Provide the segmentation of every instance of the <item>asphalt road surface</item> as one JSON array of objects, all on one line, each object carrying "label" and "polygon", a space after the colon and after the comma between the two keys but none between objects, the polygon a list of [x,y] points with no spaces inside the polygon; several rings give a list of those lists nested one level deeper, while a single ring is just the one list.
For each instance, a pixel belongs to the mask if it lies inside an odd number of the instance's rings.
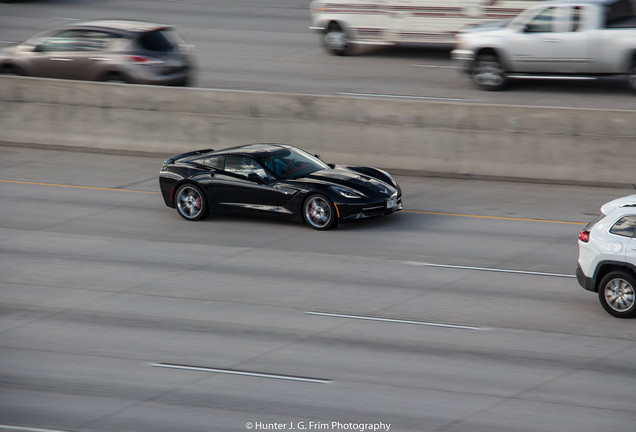
[{"label": "asphalt road surface", "polygon": [[603,311],[595,295],[580,288],[574,278],[577,233],[605,201],[629,194],[631,190],[409,177],[397,177],[404,189],[405,211],[384,218],[344,226],[325,233],[292,222],[217,216],[192,224],[164,205],[158,190],[157,174],[163,159],[0,147],[0,430],[39,432],[73,431],[202,432],[264,430],[378,430],[425,432],[587,432],[636,430],[636,321],[614,319]]},{"label": "asphalt road surface", "polygon": [[143,1],[121,0],[17,0],[11,3],[0,3],[0,45],[23,40],[41,31],[75,20],[111,18],[132,18],[174,24],[187,41],[195,45],[199,67],[195,85],[210,88],[336,95],[347,94],[374,97],[480,102],[487,103],[633,110],[636,106],[636,95],[622,78],[608,78],[592,81],[526,81],[515,83],[510,90],[499,92],[486,92],[478,89],[450,63],[449,49],[406,48],[370,50],[358,56],[341,58],[327,54],[319,44],[318,36],[310,31],[309,0],[161,0]]}]

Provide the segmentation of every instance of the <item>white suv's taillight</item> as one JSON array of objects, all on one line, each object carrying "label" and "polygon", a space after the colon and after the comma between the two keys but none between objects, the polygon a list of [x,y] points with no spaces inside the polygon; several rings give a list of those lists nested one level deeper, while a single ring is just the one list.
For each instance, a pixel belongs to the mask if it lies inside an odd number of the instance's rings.
[{"label": "white suv's taillight", "polygon": [[583,242],[588,243],[590,234],[589,231],[588,231],[584,229],[580,231],[578,239]]}]

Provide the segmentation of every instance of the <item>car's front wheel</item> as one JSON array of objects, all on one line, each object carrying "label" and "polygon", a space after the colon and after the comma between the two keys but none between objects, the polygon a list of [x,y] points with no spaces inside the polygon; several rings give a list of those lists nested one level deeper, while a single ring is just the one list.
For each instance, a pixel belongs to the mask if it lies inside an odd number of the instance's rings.
[{"label": "car's front wheel", "polygon": [[204,194],[198,187],[192,184],[184,184],[178,188],[175,197],[175,205],[179,214],[186,220],[194,221],[202,219],[206,217],[208,213],[208,204]]},{"label": "car's front wheel", "polygon": [[472,76],[475,83],[480,87],[486,90],[493,91],[504,89],[508,82],[508,77],[501,62],[497,56],[493,54],[480,54],[476,59],[473,65],[472,72]]},{"label": "car's front wheel", "polygon": [[622,271],[616,271],[606,275],[601,281],[598,293],[600,302],[604,309],[610,314],[619,318],[630,318],[636,316],[636,281],[632,275]]},{"label": "car's front wheel", "polygon": [[323,43],[325,47],[330,53],[341,56],[352,54],[353,47],[348,32],[335,22],[331,22],[323,35]]},{"label": "car's front wheel", "polygon": [[306,222],[313,228],[319,230],[326,230],[331,228],[337,223],[337,217],[334,205],[323,195],[316,194],[309,197],[305,202],[303,208],[303,215]]}]

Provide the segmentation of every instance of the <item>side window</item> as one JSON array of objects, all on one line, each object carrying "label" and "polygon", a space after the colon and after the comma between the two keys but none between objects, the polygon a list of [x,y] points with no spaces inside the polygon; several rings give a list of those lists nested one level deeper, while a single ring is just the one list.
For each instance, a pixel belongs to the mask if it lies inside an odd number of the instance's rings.
[{"label": "side window", "polygon": [[119,35],[106,32],[98,31],[86,30],[79,32],[76,45],[75,50],[80,51],[95,51],[107,49],[115,42],[121,38]]},{"label": "side window", "polygon": [[107,32],[87,30],[66,30],[50,36],[44,40],[38,45],[37,50],[43,52],[78,51],[96,51],[106,49],[114,42],[120,38],[119,35],[113,34]]},{"label": "side window", "polygon": [[249,157],[245,156],[235,156],[231,155],[226,157],[225,166],[225,171],[236,174],[246,177],[251,173],[255,173],[263,178],[267,177],[265,170],[253,159]]},{"label": "side window", "polygon": [[555,19],[556,11],[556,7],[550,7],[543,10],[530,21],[526,26],[526,33],[534,33],[553,32],[553,22]]},{"label": "side window", "polygon": [[571,26],[570,31],[575,32],[577,32],[580,28],[583,17],[583,8],[580,6],[574,6],[571,10]]},{"label": "side window", "polygon": [[628,237],[633,237],[635,232],[636,226],[636,216],[624,216],[615,223],[610,229],[610,233],[621,236]]},{"label": "side window", "polygon": [[203,160],[203,164],[212,168],[222,170],[224,169],[225,161],[225,156],[214,156],[212,157],[208,157]]},{"label": "side window", "polygon": [[73,51],[73,47],[76,43],[77,31],[73,30],[67,30],[54,34],[44,39],[37,47],[37,51],[44,52],[71,51]]}]

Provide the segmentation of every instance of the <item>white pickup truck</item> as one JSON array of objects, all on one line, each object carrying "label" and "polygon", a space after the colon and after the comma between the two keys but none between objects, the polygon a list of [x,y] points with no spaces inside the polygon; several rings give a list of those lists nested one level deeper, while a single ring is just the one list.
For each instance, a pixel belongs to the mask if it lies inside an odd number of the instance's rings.
[{"label": "white pickup truck", "polygon": [[548,0],[526,10],[511,20],[502,21],[472,28],[458,35],[452,58],[461,64],[462,69],[471,75],[476,85],[487,90],[498,90],[504,88],[511,78],[576,79],[593,78],[606,75],[626,75],[631,88],[636,90],[636,14],[632,0]]}]

